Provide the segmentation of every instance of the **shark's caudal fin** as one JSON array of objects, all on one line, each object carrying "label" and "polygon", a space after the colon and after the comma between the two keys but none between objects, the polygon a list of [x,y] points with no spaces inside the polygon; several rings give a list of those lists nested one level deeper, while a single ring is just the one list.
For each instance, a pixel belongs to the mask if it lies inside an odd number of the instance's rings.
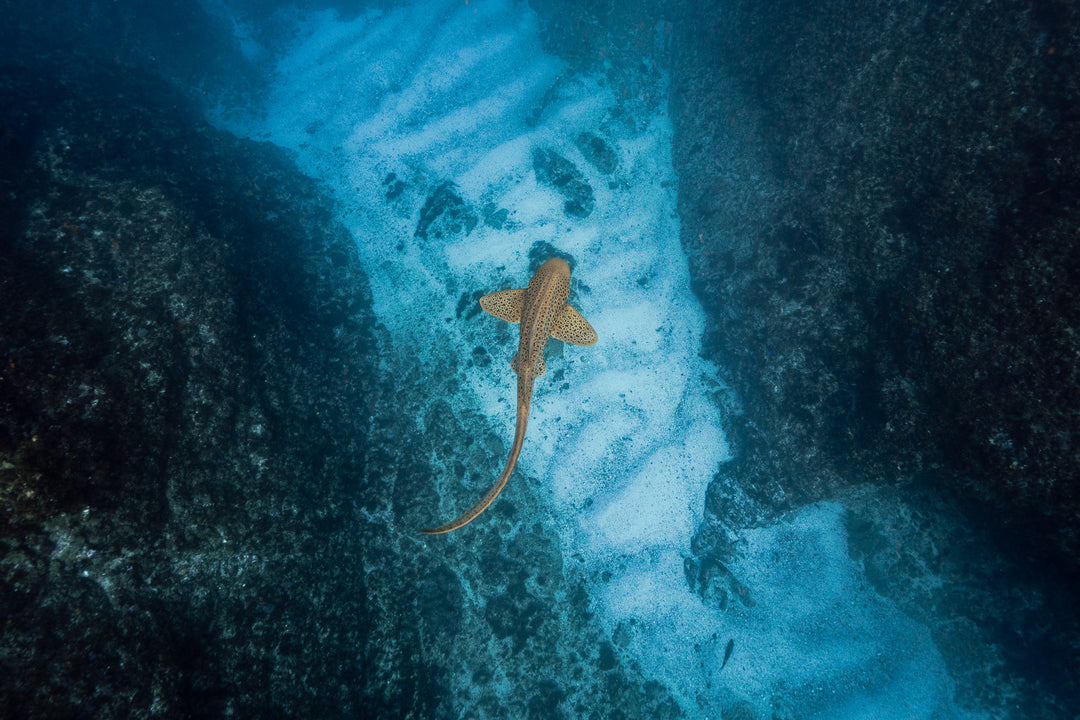
[{"label": "shark's caudal fin", "polygon": [[434,528],[424,529],[420,531],[427,535],[443,534],[456,530],[468,524],[486,509],[502,491],[515,466],[521,451],[528,421],[528,399],[523,407],[519,406],[516,421],[515,436],[509,457],[503,470],[495,483],[478,503],[461,515],[448,523]]}]

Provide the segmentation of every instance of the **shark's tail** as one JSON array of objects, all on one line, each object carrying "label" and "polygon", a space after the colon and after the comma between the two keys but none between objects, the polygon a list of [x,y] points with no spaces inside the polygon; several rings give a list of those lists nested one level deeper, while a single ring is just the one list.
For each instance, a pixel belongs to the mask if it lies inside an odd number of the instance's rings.
[{"label": "shark's tail", "polygon": [[477,504],[457,518],[443,525],[429,529],[424,529],[420,532],[427,534],[440,534],[447,533],[465,526],[482,513],[496,498],[504,488],[515,466],[522,448],[528,420],[530,402],[527,397],[524,402],[518,404],[515,434],[513,443],[508,460],[501,474],[495,483]]}]

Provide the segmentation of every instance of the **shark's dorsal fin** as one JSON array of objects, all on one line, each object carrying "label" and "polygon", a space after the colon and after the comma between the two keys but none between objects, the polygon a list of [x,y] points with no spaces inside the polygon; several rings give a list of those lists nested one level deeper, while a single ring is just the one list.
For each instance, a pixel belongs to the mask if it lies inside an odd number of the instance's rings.
[{"label": "shark's dorsal fin", "polygon": [[598,337],[595,331],[585,318],[568,304],[560,315],[552,331],[552,337],[565,342],[581,346],[591,346],[597,343]]},{"label": "shark's dorsal fin", "polygon": [[488,294],[480,298],[479,303],[484,311],[498,318],[514,323],[520,322],[524,304],[525,289],[509,289]]}]

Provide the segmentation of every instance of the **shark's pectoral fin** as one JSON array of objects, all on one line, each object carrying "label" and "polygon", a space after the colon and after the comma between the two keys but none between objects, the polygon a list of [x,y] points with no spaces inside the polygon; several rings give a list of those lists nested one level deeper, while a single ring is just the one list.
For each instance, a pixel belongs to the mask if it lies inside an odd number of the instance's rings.
[{"label": "shark's pectoral fin", "polygon": [[498,318],[515,323],[520,323],[522,314],[525,294],[525,289],[509,289],[488,294],[480,298],[479,303],[484,311]]},{"label": "shark's pectoral fin", "polygon": [[598,341],[598,336],[590,324],[571,306],[567,305],[560,315],[552,332],[552,336],[561,341],[581,346],[592,346]]},{"label": "shark's pectoral fin", "polygon": [[518,355],[519,354],[515,353],[510,362],[511,368],[514,373],[517,373],[518,369]]}]

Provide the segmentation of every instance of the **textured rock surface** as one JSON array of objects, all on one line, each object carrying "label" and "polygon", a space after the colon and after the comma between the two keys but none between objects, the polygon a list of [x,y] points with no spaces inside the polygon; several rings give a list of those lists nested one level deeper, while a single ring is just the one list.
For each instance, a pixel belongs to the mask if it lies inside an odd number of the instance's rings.
[{"label": "textured rock surface", "polygon": [[[337,228],[313,184],[298,177],[281,153],[232,140],[195,122],[185,100],[155,81],[106,64],[79,70],[42,67],[4,77],[4,108],[38,109],[38,123],[5,117],[11,145],[28,149],[26,164],[5,165],[5,216],[3,284],[6,301],[0,314],[5,354],[0,391],[5,628],[3,702],[24,717],[216,714],[312,711],[361,706],[370,692],[357,680],[374,671],[357,662],[371,630],[360,619],[377,614],[363,594],[360,509],[378,498],[362,496],[363,478],[379,469],[378,447],[369,442],[380,391],[369,293],[347,236]],[[315,566],[312,556],[357,557],[357,561]]]},{"label": "textured rock surface", "polygon": [[1068,6],[1040,3],[912,5],[867,4],[854,11],[844,3],[759,5],[735,3],[690,3],[678,34],[672,105],[678,132],[676,156],[684,177],[680,195],[684,239],[713,322],[710,348],[738,387],[747,414],[735,426],[743,451],[737,471],[775,489],[771,504],[798,504],[847,482],[852,471],[874,480],[935,468],[946,483],[1010,509],[1010,522],[1037,524],[1063,550],[1076,550],[1079,380],[1076,371],[1080,341],[1073,328],[1080,306],[1076,287],[1080,117],[1074,11]]},{"label": "textured rock surface", "polygon": [[[581,570],[563,565],[562,552],[542,527],[524,526],[509,495],[488,513],[486,532],[425,544],[416,531],[440,503],[433,476],[451,477],[462,499],[494,477],[505,458],[503,442],[478,413],[461,416],[438,399],[458,383],[452,363],[435,371],[395,352],[393,338],[373,321],[369,289],[351,237],[338,225],[320,187],[300,175],[283,152],[212,130],[188,97],[157,77],[91,53],[78,64],[23,57],[0,74],[0,217],[0,360],[0,668],[0,709],[15,717],[368,717],[675,718],[680,713],[665,689],[646,682],[593,618]],[[426,233],[465,234],[481,214],[434,186]],[[537,483],[521,477],[514,497],[539,506]],[[393,177],[385,183],[388,204],[405,190]],[[484,221],[505,221],[495,207]]]},{"label": "textured rock surface", "polygon": [[[880,591],[929,624],[957,682],[960,703],[1015,711],[1026,717],[1064,717],[1076,680],[1051,668],[1075,664],[1078,623],[1067,599],[1075,585],[1080,503],[1077,483],[1080,338],[1075,334],[1080,211],[1077,18],[1073,7],[1055,3],[899,4],[684,2],[674,35],[671,96],[684,242],[711,325],[707,345],[738,399],[730,427],[737,455],[710,487],[706,524],[697,541],[702,554],[727,553],[732,529],[756,522],[763,514],[823,497],[841,497],[852,510],[852,547]],[[1034,645],[1048,648],[1045,663],[1027,656]]]}]

